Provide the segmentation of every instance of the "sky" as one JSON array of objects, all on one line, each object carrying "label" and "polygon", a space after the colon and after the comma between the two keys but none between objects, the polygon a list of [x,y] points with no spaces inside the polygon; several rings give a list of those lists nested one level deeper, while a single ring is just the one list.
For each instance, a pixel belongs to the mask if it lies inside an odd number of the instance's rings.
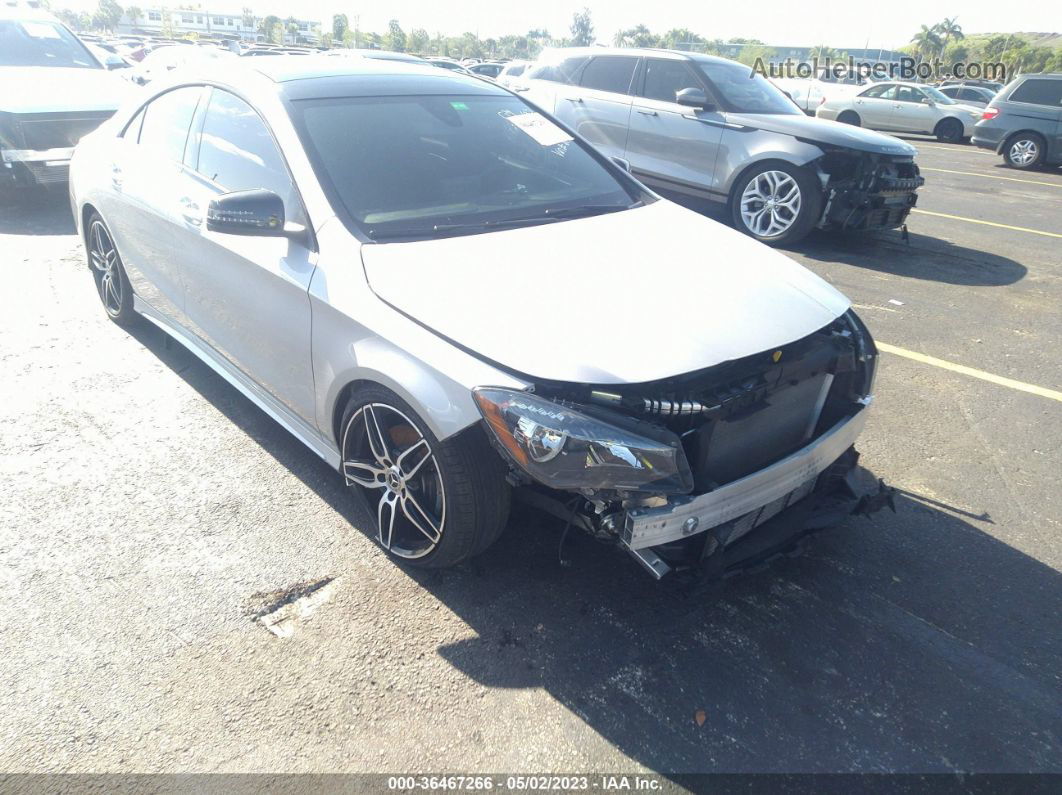
[{"label": "sky", "polygon": [[[838,48],[876,47],[893,48],[908,43],[921,24],[932,24],[954,15],[965,32],[1062,32],[1062,3],[1052,0],[1023,4],[1020,16],[1013,14],[1006,4],[993,0],[891,0],[887,3],[846,2],[825,4],[790,0],[747,0],[743,2],[721,2],[710,0],[610,0],[606,2],[550,0],[391,0],[369,3],[346,0],[301,0],[297,3],[283,0],[170,0],[164,4],[172,8],[182,5],[198,6],[206,10],[237,11],[245,5],[260,13],[323,20],[329,28],[334,13],[347,13],[352,25],[357,14],[361,30],[385,31],[389,20],[395,17],[406,32],[422,27],[432,34],[457,35],[470,30],[483,38],[544,28],[557,38],[567,35],[573,11],[584,5],[590,9],[598,41],[610,44],[615,32],[643,23],[656,33],[683,26],[710,39],[757,38],[770,45],[812,46],[821,43]],[[96,7],[96,0],[52,0],[52,6],[86,10]],[[154,5],[150,0],[137,0],[135,4],[146,9]]]}]

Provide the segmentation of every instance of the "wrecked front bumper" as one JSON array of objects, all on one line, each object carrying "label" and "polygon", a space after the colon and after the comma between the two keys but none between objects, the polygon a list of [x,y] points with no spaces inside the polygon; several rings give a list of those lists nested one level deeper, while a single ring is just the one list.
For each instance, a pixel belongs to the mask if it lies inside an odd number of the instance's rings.
[{"label": "wrecked front bumper", "polygon": [[757,563],[766,556],[792,546],[804,535],[835,523],[855,512],[870,513],[888,503],[888,491],[857,468],[858,455],[853,446],[866,421],[866,406],[797,452],[755,473],[697,497],[673,498],[664,506],[628,510],[620,540],[633,556],[658,580],[674,569],[696,570],[719,578],[736,569]]},{"label": "wrecked front bumper", "polygon": [[819,227],[856,231],[866,231],[892,229],[902,226],[917,202],[917,190],[926,182],[912,158],[900,158],[872,164],[861,164],[862,171],[858,168],[837,169],[835,175],[826,175],[826,203],[819,223]]}]

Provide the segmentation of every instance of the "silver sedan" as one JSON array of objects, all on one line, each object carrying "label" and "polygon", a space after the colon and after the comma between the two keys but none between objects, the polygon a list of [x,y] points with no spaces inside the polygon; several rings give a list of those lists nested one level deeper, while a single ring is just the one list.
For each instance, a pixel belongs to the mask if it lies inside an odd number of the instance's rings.
[{"label": "silver sedan", "polygon": [[957,142],[972,136],[974,126],[981,117],[981,109],[957,102],[932,86],[899,82],[881,82],[853,95],[836,96],[826,101],[816,109],[816,117],[884,131],[930,134],[942,141]]},{"label": "silver sedan", "polygon": [[842,294],[786,257],[746,236],[659,198],[567,129],[496,84],[427,67],[377,59],[255,59],[223,79],[187,76],[152,87],[79,145],[72,162],[70,198],[104,311],[120,325],[144,317],[180,342],[331,465],[372,505],[379,544],[398,559],[422,566],[449,566],[486,549],[504,528],[511,496],[521,495],[583,530],[628,549],[654,576],[707,561],[717,574],[756,556],[738,540],[770,522],[769,548],[785,544],[859,503],[853,444],[866,418],[876,359],[874,343]]}]

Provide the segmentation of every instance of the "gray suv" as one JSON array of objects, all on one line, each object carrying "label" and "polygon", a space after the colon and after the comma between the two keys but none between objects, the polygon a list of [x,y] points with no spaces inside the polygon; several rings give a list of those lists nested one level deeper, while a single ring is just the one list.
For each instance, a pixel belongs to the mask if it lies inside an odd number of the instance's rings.
[{"label": "gray suv", "polygon": [[1006,164],[1017,169],[1030,169],[1038,166],[1062,163],[1062,74],[1032,74],[1021,76],[1003,88],[984,111],[982,118],[975,126],[971,141],[979,147],[991,149],[1002,155]]},{"label": "gray suv", "polygon": [[551,50],[525,74],[525,80],[513,88],[579,133],[607,155],[624,162],[639,179],[653,188],[724,203],[737,229],[769,244],[793,243],[815,227],[857,230],[887,229],[902,226],[916,201],[916,190],[924,182],[914,161],[915,147],[892,136],[836,122],[807,117],[784,92],[746,66],[723,58],[653,49],[576,49]]}]

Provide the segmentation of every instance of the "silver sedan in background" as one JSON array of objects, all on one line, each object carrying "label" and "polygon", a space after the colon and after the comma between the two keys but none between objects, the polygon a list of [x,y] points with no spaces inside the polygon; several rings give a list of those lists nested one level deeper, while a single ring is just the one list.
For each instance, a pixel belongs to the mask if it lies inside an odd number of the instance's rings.
[{"label": "silver sedan in background", "polygon": [[876,130],[934,135],[940,141],[955,142],[970,138],[975,124],[981,117],[981,108],[958,102],[932,86],[901,82],[881,82],[853,95],[837,96],[827,100],[816,109],[816,117]]}]

